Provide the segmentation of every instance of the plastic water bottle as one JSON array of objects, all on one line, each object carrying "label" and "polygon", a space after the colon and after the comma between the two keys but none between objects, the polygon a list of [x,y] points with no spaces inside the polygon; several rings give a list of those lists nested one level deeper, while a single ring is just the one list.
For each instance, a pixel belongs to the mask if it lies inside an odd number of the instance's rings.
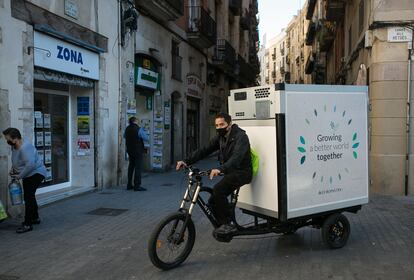
[{"label": "plastic water bottle", "polygon": [[17,179],[13,178],[11,182],[8,187],[12,205],[19,205],[23,204],[23,194],[21,185]]}]

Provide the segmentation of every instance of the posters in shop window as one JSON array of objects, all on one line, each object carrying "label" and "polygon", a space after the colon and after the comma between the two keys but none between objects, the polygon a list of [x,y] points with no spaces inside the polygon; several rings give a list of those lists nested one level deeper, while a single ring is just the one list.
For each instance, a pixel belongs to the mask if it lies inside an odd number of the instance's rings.
[{"label": "posters in shop window", "polygon": [[35,111],[34,115],[35,117],[35,128],[43,128],[43,122],[42,113],[39,111]]},{"label": "posters in shop window", "polygon": [[51,119],[50,114],[44,114],[43,123],[44,128],[50,128],[51,126]]},{"label": "posters in shop window", "polygon": [[44,151],[44,163],[47,164],[51,164],[52,160],[52,153],[50,149],[48,149]]},{"label": "posters in shop window", "polygon": [[51,132],[44,132],[44,146],[51,146]]},{"label": "posters in shop window", "polygon": [[46,167],[46,176],[45,181],[47,181],[47,182],[52,180],[52,167],[50,166],[48,167]]},{"label": "posters in shop window", "polygon": [[40,149],[38,150],[37,151],[38,157],[40,158],[43,163],[44,163],[44,150]]},{"label": "posters in shop window", "polygon": [[79,156],[83,156],[90,155],[90,136],[88,135],[81,135],[83,136],[78,136],[77,145],[77,155]]},{"label": "posters in shop window", "polygon": [[43,138],[43,132],[36,132],[36,147],[43,147],[44,143]]},{"label": "posters in shop window", "polygon": [[79,116],[77,117],[78,133],[80,135],[89,135],[90,133],[90,117],[88,116]]}]

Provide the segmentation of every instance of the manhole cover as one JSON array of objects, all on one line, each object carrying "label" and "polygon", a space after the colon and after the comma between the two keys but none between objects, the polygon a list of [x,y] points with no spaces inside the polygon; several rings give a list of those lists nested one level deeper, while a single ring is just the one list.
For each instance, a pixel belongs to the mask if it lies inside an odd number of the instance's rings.
[{"label": "manhole cover", "polygon": [[16,280],[20,279],[20,277],[8,275],[0,275],[0,280]]},{"label": "manhole cover", "polygon": [[110,216],[117,216],[127,211],[128,211],[128,209],[124,209],[108,208],[98,208],[96,209],[86,213],[92,215]]},{"label": "manhole cover", "polygon": [[163,183],[165,184],[161,184],[161,186],[174,186],[174,184],[172,183]]},{"label": "manhole cover", "polygon": [[99,192],[99,194],[106,195],[110,195],[114,193],[112,192]]}]

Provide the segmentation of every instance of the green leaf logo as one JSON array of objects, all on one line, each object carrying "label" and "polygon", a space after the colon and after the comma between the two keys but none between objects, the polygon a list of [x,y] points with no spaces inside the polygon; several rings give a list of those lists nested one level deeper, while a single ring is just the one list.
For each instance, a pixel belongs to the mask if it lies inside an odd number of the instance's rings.
[{"label": "green leaf logo", "polygon": [[298,151],[302,153],[305,153],[306,151],[306,149],[302,147],[298,147]]},{"label": "green leaf logo", "polygon": [[300,161],[301,165],[304,164],[305,160],[306,160],[306,156],[302,156],[301,160]]},{"label": "green leaf logo", "polygon": [[357,152],[353,151],[353,155],[356,160],[358,156],[357,153]]},{"label": "green leaf logo", "polygon": [[354,133],[352,140],[353,141],[355,141],[357,138],[357,133]]},{"label": "green leaf logo", "polygon": [[303,136],[300,136],[300,141],[304,146],[305,144],[305,140]]},{"label": "green leaf logo", "polygon": [[358,148],[359,144],[359,142],[354,144],[353,144],[352,148],[355,148],[353,149]]}]

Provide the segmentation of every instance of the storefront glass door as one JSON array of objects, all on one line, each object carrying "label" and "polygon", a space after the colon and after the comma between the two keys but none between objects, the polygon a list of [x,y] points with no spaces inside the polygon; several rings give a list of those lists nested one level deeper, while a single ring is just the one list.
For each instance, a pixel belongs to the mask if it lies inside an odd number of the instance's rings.
[{"label": "storefront glass door", "polygon": [[69,114],[69,98],[65,93],[57,94],[46,93],[38,90],[34,95],[35,127],[34,142],[39,154],[43,159],[48,172],[45,182],[41,187],[46,187],[51,185],[55,185],[70,182],[69,157],[69,122],[68,118]]}]

